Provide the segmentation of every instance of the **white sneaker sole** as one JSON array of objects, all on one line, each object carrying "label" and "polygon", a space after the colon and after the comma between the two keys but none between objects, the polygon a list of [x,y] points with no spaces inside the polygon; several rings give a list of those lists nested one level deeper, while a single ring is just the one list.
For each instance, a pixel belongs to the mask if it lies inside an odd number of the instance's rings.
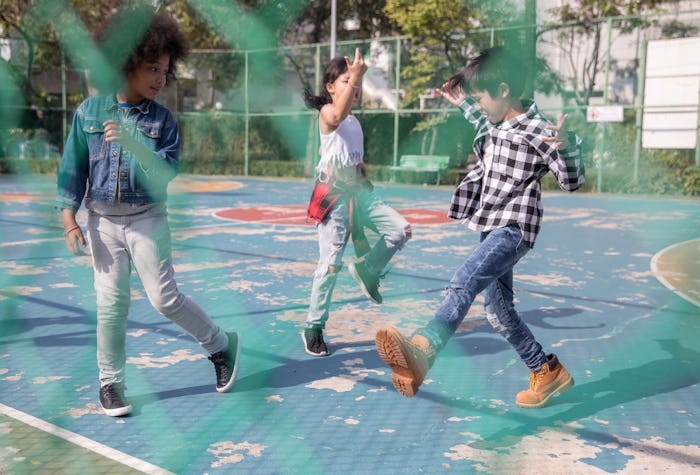
[{"label": "white sneaker sole", "polygon": [[107,409],[101,406],[106,415],[113,417],[118,417],[125,416],[131,413],[133,408],[132,405],[122,407],[113,409]]}]

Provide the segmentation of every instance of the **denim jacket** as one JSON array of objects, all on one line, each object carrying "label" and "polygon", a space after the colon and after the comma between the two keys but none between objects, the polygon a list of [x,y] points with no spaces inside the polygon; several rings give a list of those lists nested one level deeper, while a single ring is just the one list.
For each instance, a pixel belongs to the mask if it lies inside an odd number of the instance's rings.
[{"label": "denim jacket", "polygon": [[[140,204],[165,202],[167,195],[167,185],[177,174],[180,146],[179,127],[173,115],[168,109],[153,101],[146,100],[130,108],[119,108],[115,94],[88,98],[80,104],[74,116],[71,130],[67,139],[58,174],[58,190],[56,205],[58,209],[70,208],[77,212],[86,194],[92,200],[110,203],[127,203]],[[123,124],[125,133],[129,133],[154,153],[153,165],[145,170],[132,153],[115,142],[105,142],[103,122],[109,119],[116,120]]]}]

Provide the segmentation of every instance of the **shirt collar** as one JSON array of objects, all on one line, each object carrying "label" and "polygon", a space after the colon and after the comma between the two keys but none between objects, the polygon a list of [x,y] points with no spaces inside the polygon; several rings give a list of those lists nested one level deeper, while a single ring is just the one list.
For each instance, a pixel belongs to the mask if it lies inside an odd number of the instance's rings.
[{"label": "shirt collar", "polygon": [[515,128],[516,126],[532,119],[539,114],[537,107],[534,101],[530,99],[520,101],[522,105],[525,110],[526,111],[506,121],[503,121],[500,126],[501,129],[506,129]]}]

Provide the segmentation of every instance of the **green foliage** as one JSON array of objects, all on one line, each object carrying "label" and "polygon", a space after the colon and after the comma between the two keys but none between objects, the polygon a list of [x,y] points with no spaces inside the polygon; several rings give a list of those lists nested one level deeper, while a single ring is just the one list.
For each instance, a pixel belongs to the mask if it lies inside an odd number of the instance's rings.
[{"label": "green foliage", "polygon": [[[492,2],[484,0],[387,0],[385,10],[388,17],[396,23],[401,33],[410,36],[412,40],[407,63],[402,66],[402,84],[407,92],[404,102],[406,106],[414,105],[423,91],[442,85],[447,79],[465,66],[468,59],[490,45],[491,37],[486,34],[473,34],[472,30],[487,27],[492,24],[504,27],[519,21],[520,14],[511,1]],[[507,39],[499,34],[495,42],[503,42]]]}]

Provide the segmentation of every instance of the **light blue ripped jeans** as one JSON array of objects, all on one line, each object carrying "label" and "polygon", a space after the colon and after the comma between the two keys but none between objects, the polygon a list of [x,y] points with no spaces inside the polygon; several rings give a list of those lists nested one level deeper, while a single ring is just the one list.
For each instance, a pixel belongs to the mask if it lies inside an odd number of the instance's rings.
[{"label": "light blue ripped jeans", "polygon": [[94,283],[97,300],[97,359],[101,386],[113,383],[123,383],[125,376],[125,349],[127,318],[130,305],[130,277],[132,262],[138,274],[150,302],[156,310],[188,332],[209,354],[227,349],[228,337],[198,305],[180,292],[175,281],[171,252],[171,237],[165,207],[161,206],[133,215],[103,216],[91,211],[88,215],[87,229],[94,270]]},{"label": "light blue ripped jeans", "polygon": [[[328,319],[332,295],[342,263],[342,257],[350,236],[348,196],[343,196],[335,204],[323,222],[317,225],[320,258],[313,279],[309,310],[305,324],[309,328],[315,326],[324,328]],[[362,187],[357,195],[357,205],[361,211],[363,224],[379,234],[379,239],[364,258],[367,271],[374,274],[381,273],[394,255],[411,238],[411,226],[397,211],[385,203],[372,191]]]},{"label": "light blue ripped jeans", "polygon": [[513,267],[531,249],[522,239],[522,232],[516,224],[491,231],[481,233],[481,242],[478,246],[455,273],[447,289],[447,294],[432,321],[425,327],[415,332],[428,339],[431,345],[438,352],[443,348],[462,322],[475,298],[480,292],[484,291],[487,320],[513,347],[527,367],[537,371],[546,360],[546,356],[541,346],[535,339],[528,327],[515,310],[513,302]]}]

